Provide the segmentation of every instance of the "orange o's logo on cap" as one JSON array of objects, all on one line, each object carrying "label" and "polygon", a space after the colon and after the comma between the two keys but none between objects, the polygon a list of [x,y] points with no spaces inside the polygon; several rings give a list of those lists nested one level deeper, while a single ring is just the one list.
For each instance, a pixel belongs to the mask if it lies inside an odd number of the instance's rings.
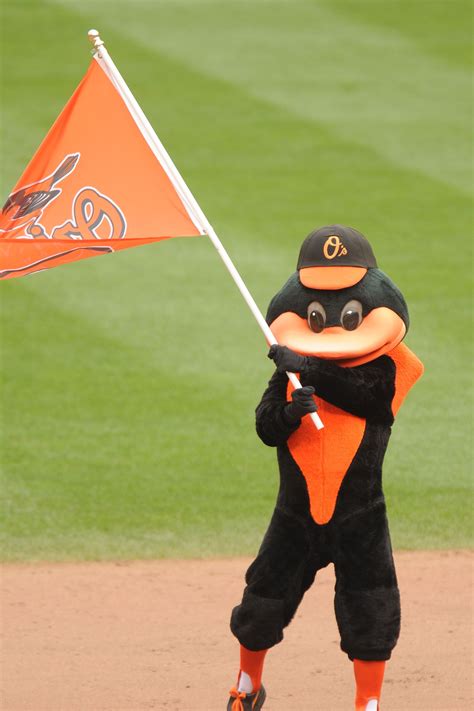
[{"label": "orange o's logo on cap", "polygon": [[342,256],[347,255],[348,251],[341,241],[339,237],[335,235],[331,235],[326,241],[323,247],[323,253],[325,257],[329,260]]}]

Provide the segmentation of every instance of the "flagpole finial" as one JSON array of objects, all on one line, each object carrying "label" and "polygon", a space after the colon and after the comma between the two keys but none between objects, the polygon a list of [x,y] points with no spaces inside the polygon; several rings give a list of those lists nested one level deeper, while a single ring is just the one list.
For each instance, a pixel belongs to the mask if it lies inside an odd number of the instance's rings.
[{"label": "flagpole finial", "polygon": [[104,43],[100,37],[99,32],[95,29],[90,29],[88,32],[88,38],[92,45],[93,45],[94,51],[98,50],[100,47],[104,45]]}]

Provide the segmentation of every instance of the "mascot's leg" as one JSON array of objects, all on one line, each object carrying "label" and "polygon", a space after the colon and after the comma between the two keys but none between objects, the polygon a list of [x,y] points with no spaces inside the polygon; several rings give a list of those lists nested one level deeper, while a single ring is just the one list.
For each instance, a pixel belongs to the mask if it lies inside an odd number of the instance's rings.
[{"label": "mascot's leg", "polygon": [[231,619],[231,630],[241,644],[241,661],[237,690],[247,694],[256,692],[260,687],[265,652],[283,639],[283,630],[290,622],[305,592],[313,582],[317,569],[327,564],[314,551],[318,549],[314,544],[314,524],[310,521],[306,523],[276,508],[256,559],[246,573],[246,586],[241,604],[234,608]]},{"label": "mascot's leg", "polygon": [[334,526],[331,544],[336,572],[335,610],[341,638],[341,647],[353,661],[357,688],[356,711],[374,711],[378,708],[384,671],[384,662],[389,659],[398,639],[400,627],[400,601],[384,502],[380,501],[370,509],[345,518]]}]

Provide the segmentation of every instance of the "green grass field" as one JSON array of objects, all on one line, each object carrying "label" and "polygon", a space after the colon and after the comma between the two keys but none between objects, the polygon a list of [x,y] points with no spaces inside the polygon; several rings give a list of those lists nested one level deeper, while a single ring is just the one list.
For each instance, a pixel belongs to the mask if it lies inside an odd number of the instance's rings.
[{"label": "green grass field", "polygon": [[[226,246],[262,309],[294,268],[301,239],[316,226],[336,222],[354,225],[370,237],[380,265],[404,291],[413,322],[406,342],[424,362],[426,371],[399,414],[383,471],[395,546],[399,548],[447,548],[469,546],[471,509],[470,468],[471,361],[470,254],[472,219],[470,160],[470,3],[459,0],[194,1],[18,1],[3,4],[3,132],[1,188],[5,198],[89,64],[86,30],[97,26],[124,76]],[[275,452],[261,445],[254,432],[254,410],[272,370],[260,332],[210,243],[205,238],[174,240],[64,267],[1,284],[3,381],[2,556],[7,560],[136,558],[245,554],[254,553],[272,510],[278,482]]]}]

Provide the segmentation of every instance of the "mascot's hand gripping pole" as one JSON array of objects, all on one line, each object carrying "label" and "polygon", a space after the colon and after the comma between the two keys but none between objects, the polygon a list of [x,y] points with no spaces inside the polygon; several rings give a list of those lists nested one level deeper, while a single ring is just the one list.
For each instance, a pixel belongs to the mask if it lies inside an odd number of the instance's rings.
[{"label": "mascot's hand gripping pole", "polygon": [[[260,327],[264,334],[269,345],[277,344],[277,341],[257,305],[217,235],[210,224],[206,224],[206,233],[208,235],[231,275]],[[322,429],[324,426],[320,418],[316,412],[309,413],[312,420],[318,430]],[[296,373],[286,372],[290,381],[295,388],[302,388]]]},{"label": "mascot's hand gripping pole", "polygon": [[[269,346],[278,343],[244,282],[216,233],[191,192],[127,85],[106,49],[98,31],[93,29],[88,32],[89,40],[93,46],[92,53],[94,58],[107,74],[121,96],[146,141],[165,171],[196,225],[202,234],[206,234],[210,239],[224,263],[264,334]],[[302,387],[295,373],[288,372],[288,377],[295,389]],[[323,428],[323,424],[316,412],[309,414],[318,430]]]}]

